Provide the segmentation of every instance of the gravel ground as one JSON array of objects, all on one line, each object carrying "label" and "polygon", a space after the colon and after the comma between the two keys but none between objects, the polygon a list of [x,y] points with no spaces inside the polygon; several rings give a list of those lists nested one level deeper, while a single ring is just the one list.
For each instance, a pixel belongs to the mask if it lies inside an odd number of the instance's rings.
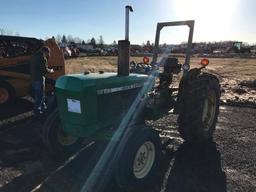
[{"label": "gravel ground", "polygon": [[221,106],[218,122],[214,136],[214,143],[207,143],[203,146],[191,145],[182,142],[178,136],[178,134],[169,123],[176,120],[168,116],[156,122],[158,127],[169,127],[169,131],[164,131],[162,135],[169,136],[175,140],[169,147],[175,153],[169,168],[170,173],[166,174],[165,179],[167,183],[165,187],[164,185],[162,191],[166,191],[170,192],[177,191],[210,191],[214,192],[219,191],[238,192],[251,192],[256,191],[256,163],[255,165],[256,155],[255,153],[256,149],[256,110],[251,108],[244,108],[225,106]]},{"label": "gravel ground", "polygon": [[256,117],[256,111],[249,108],[237,108],[223,107],[220,115],[216,133],[215,138],[217,144],[217,148],[220,150],[222,158],[222,167],[226,174],[227,178],[227,187],[228,191],[256,191],[256,166],[255,162],[256,158]]},{"label": "gravel ground", "polygon": [[[256,149],[255,132],[256,134],[256,110],[249,108],[240,108],[236,107],[222,106],[220,111],[219,120],[215,134],[214,142],[199,146],[184,143],[175,129],[176,127],[175,121],[176,117],[172,115],[167,116],[153,123],[156,128],[166,127],[168,129],[161,133],[164,142],[168,138],[172,138],[162,162],[162,172],[158,174],[164,174],[163,183],[156,183],[156,186],[160,186],[155,191],[210,191],[214,192],[219,191],[256,191],[256,169],[255,165],[256,157],[255,153]],[[81,169],[82,165],[86,164],[84,158],[88,158],[88,154],[83,154],[76,160],[70,162],[68,166],[63,167],[50,159],[44,151],[39,139],[35,137],[36,133],[36,126],[40,126],[37,122],[30,121],[21,126],[14,128],[7,132],[1,133],[1,155],[0,178],[1,191],[30,191],[38,186],[38,191],[55,191],[59,189],[62,191],[78,191],[82,184],[78,184],[76,178],[80,178],[80,182],[84,182],[81,178]],[[48,190],[53,188],[55,190]]]}]

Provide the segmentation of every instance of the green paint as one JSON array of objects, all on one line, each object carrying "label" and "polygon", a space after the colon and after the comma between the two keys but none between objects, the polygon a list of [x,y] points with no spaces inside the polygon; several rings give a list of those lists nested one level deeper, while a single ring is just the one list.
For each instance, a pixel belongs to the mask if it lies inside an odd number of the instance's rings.
[{"label": "green paint", "polygon": [[[119,76],[115,73],[105,73],[101,74],[95,73],[86,75],[80,74],[62,76],[57,80],[56,87],[56,93],[58,102],[58,106],[62,124],[65,132],[73,136],[95,138],[102,137],[108,128],[118,126],[118,125],[137,95],[144,82],[146,81],[148,76],[137,74],[131,74],[128,76]],[[68,111],[67,99],[72,99],[80,101],[81,113],[77,113]],[[137,86],[141,84],[141,87]]]}]

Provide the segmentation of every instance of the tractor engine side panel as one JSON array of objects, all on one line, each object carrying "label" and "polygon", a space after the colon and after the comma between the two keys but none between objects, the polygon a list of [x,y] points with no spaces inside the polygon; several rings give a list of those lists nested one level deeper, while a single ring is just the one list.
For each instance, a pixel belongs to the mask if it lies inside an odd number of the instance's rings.
[{"label": "tractor engine side panel", "polygon": [[106,74],[68,75],[59,78],[56,84],[56,92],[58,103],[58,107],[63,129],[67,134],[78,137],[92,137],[105,129],[116,127],[131,105],[147,78],[147,75],[141,75],[119,76],[114,73]]}]

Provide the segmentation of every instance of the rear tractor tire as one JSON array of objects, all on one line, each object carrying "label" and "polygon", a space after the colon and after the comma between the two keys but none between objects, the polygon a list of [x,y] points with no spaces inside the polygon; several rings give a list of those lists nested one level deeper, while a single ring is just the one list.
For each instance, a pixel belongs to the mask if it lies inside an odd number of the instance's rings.
[{"label": "rear tractor tire", "polygon": [[215,129],[219,112],[220,94],[220,87],[218,79],[214,75],[203,73],[192,79],[185,85],[181,98],[180,103],[178,122],[179,127],[178,129],[181,136],[185,141],[192,142],[199,142],[203,141],[212,140]]},{"label": "rear tractor tire", "polygon": [[83,143],[83,139],[71,136],[66,134],[63,129],[60,120],[59,115],[57,109],[55,109],[48,117],[43,127],[42,134],[43,141],[48,150],[52,156],[59,160],[63,160],[76,152],[82,147]]},{"label": "rear tractor tire", "polygon": [[131,192],[135,191],[137,192],[142,191],[146,191],[156,185],[158,179],[159,167],[161,155],[161,143],[159,135],[156,131],[147,127],[143,126],[136,126],[134,133],[130,135],[118,161],[115,174],[116,181],[119,186],[127,191]]}]

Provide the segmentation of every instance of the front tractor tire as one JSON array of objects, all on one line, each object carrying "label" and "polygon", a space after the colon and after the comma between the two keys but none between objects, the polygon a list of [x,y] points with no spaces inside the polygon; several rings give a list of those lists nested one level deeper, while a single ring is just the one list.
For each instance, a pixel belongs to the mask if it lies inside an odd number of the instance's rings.
[{"label": "front tractor tire", "polygon": [[15,91],[13,87],[8,82],[4,81],[0,81],[0,106],[3,106],[9,103],[15,99]]},{"label": "front tractor tire", "polygon": [[43,127],[42,135],[43,141],[48,150],[52,156],[59,160],[63,160],[77,151],[81,148],[83,144],[83,140],[80,138],[75,137],[67,135],[64,131],[61,124],[58,111],[56,108],[48,117]]},{"label": "front tractor tire", "polygon": [[147,127],[143,126],[138,126],[133,134],[130,135],[122,153],[118,161],[116,169],[115,177],[118,185],[127,191],[131,192],[136,191],[136,192],[143,191],[150,189],[155,186],[158,180],[159,167],[161,154],[161,143],[159,135],[156,131]]},{"label": "front tractor tire", "polygon": [[201,73],[195,77],[190,79],[184,86],[179,106],[179,110],[178,123],[179,127],[178,129],[181,136],[185,141],[192,142],[199,142],[203,141],[212,140],[213,134],[215,130],[218,116],[219,112],[220,94],[220,87],[218,79],[213,75],[206,73]]}]

